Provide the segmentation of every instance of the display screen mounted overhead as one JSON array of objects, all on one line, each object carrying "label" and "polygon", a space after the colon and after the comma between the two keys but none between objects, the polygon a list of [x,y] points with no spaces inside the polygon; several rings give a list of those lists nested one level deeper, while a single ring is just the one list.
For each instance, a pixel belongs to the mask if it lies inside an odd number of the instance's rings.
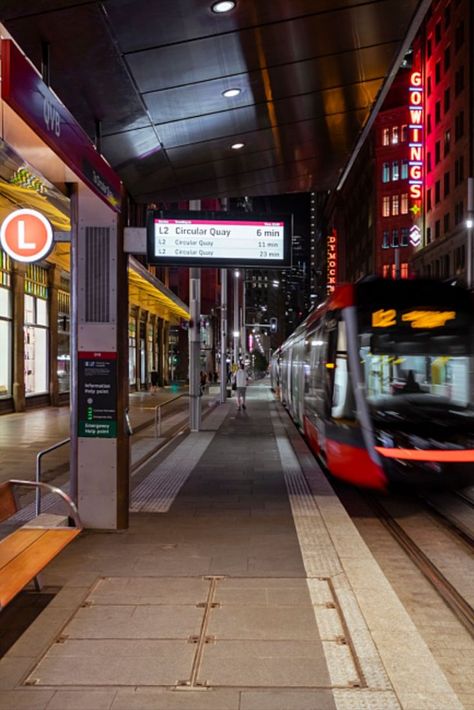
[{"label": "display screen mounted overhead", "polygon": [[150,264],[213,267],[227,267],[246,266],[283,268],[291,265],[292,215],[216,212],[167,212],[156,210],[149,213],[147,229],[147,259]]}]

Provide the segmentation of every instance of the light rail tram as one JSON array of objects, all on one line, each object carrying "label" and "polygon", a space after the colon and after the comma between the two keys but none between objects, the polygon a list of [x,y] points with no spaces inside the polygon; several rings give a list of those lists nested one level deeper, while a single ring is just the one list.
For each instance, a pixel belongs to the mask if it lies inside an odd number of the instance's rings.
[{"label": "light rail tram", "polygon": [[458,485],[474,481],[474,393],[473,304],[470,292],[459,286],[427,280],[395,280],[368,278],[356,284],[339,286],[325,302],[313,311],[273,355],[271,366],[272,387],[306,437],[313,450],[333,475],[359,486],[385,489],[402,482],[419,484],[439,482]]}]

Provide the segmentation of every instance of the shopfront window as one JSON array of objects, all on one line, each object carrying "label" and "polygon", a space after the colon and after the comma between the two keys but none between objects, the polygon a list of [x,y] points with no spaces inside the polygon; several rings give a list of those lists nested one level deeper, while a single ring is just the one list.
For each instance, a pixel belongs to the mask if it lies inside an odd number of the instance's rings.
[{"label": "shopfront window", "polygon": [[41,298],[25,294],[24,325],[25,359],[25,395],[32,395],[48,392],[49,379],[48,374],[48,306],[47,301]]},{"label": "shopfront window", "polygon": [[11,292],[6,288],[0,287],[0,341],[1,345],[0,350],[0,398],[11,395],[12,352],[11,342],[12,332],[12,319]]},{"label": "shopfront window", "polygon": [[149,322],[147,326],[147,336],[148,358],[148,370],[152,371],[156,369],[156,365],[154,355],[154,346],[153,348],[154,340],[154,328],[153,323]]},{"label": "shopfront window", "polygon": [[133,315],[129,316],[128,329],[129,355],[129,384],[133,386],[136,382],[136,320]]},{"label": "shopfront window", "polygon": [[60,393],[70,392],[70,293],[59,289],[58,294],[58,348],[57,365],[58,387]]}]

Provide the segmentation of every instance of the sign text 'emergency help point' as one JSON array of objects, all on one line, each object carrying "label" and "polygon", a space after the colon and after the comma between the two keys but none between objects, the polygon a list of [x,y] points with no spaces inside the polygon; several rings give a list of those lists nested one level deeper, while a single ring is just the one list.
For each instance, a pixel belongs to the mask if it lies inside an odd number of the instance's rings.
[{"label": "sign text 'emergency help point'", "polygon": [[0,230],[0,246],[12,259],[25,263],[34,263],[44,258],[50,251],[53,245],[53,230],[51,224],[40,212],[30,209],[19,209],[8,215],[1,225]]}]

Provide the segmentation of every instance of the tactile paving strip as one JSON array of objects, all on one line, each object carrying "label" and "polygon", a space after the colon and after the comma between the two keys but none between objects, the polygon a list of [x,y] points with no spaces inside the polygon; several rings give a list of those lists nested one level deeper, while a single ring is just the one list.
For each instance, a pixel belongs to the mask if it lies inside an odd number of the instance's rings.
[{"label": "tactile paving strip", "polygon": [[[350,696],[343,695],[341,708],[367,708],[371,710],[384,707],[381,703],[386,694],[395,701],[395,705],[386,705],[386,707],[399,707],[386,672],[331,540],[314,497],[309,487],[283,425],[276,411],[272,411],[272,421],[285,478],[304,565],[307,573],[307,581],[313,604],[313,608],[322,640],[329,672],[334,686],[362,686],[361,690],[354,690]],[[355,699],[364,687],[370,690],[370,694],[362,697],[360,702],[376,704],[358,705]]]},{"label": "tactile paving strip", "polygon": [[224,405],[213,412],[206,420],[206,430],[189,434],[185,440],[135,488],[132,493],[130,511],[137,512],[167,513],[179,491],[215,436],[217,430],[229,411],[229,407]]}]

